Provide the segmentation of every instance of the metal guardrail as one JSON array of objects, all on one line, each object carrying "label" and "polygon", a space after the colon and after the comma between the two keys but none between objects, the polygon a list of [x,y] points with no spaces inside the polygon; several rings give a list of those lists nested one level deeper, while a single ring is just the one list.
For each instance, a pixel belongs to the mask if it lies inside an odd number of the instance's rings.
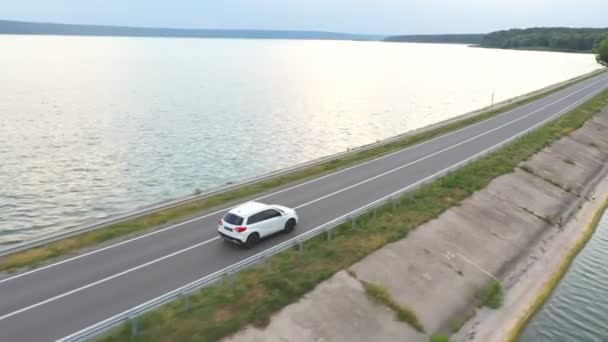
[{"label": "metal guardrail", "polygon": [[0,247],[0,257],[44,245],[91,231],[104,228],[112,225],[141,217],[159,211],[165,210],[196,201],[218,194],[237,189],[256,183],[279,177],[294,172],[325,163],[329,161],[345,157],[374,148],[386,145],[405,138],[424,133],[439,128],[510,105],[514,102],[524,100],[571,83],[575,83],[585,78],[598,75],[606,71],[602,69],[561,82],[518,97],[512,98],[484,108],[461,115],[427,126],[374,143],[362,146],[340,153],[317,159],[312,161],[269,173],[264,175],[221,187],[196,195],[169,201],[134,212],[116,216],[110,219],[84,226],[65,230],[35,239]]},{"label": "metal guardrail", "polygon": [[592,93],[548,118],[509,138],[481,152],[428,177],[395,192],[365,206],[353,211],[277,245],[225,268],[147,302],[84,329],[57,341],[70,342],[83,341],[101,334],[106,331],[123,323],[134,322],[135,317],[173,301],[184,297],[193,291],[197,290],[267,259],[272,256],[296,246],[300,248],[305,241],[324,233],[330,234],[331,229],[350,221],[354,223],[357,217],[375,210],[382,206],[392,203],[394,207],[402,195],[438,179],[461,167],[492,153],[515,140],[530,133],[537,128],[556,118],[602,91],[607,87],[603,87]]}]

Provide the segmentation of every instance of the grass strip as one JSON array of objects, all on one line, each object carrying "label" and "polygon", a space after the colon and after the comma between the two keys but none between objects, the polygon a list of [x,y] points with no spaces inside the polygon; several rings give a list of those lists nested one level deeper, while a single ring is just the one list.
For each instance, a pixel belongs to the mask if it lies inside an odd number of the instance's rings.
[{"label": "grass strip", "polygon": [[210,196],[200,200],[106,227],[32,249],[10,255],[0,259],[0,272],[5,271],[12,272],[24,267],[34,267],[50,260],[121,237],[130,236],[181,221],[213,208],[238,201],[244,201],[279,188],[314,178],[412,146],[481,121],[485,120],[523,105],[535,101],[599,74],[593,73],[586,77],[563,85],[557,88],[479,115],[422,133],[406,137],[394,142],[362,151],[268,180],[249,185],[233,190]]},{"label": "grass strip", "polygon": [[389,204],[378,209],[376,219],[371,214],[359,216],[355,230],[348,223],[334,228],[331,240],[322,235],[306,241],[302,250],[290,249],[271,258],[269,264],[254,266],[237,274],[234,279],[220,282],[196,292],[190,296],[187,306],[180,302],[171,303],[137,318],[138,335],[131,337],[131,325],[124,325],[100,338],[103,342],[128,340],[141,341],[159,340],[166,341],[214,341],[237,332],[249,324],[261,327],[269,322],[271,315],[287,305],[294,303],[320,283],[339,271],[347,268],[371,253],[389,243],[402,239],[413,229],[436,217],[451,207],[457,205],[475,192],[486,187],[494,178],[513,171],[520,163],[557,140],[580,128],[584,123],[608,104],[608,91],[604,91],[561,117],[489,155],[457,170],[400,198],[396,207]]},{"label": "grass strip", "polygon": [[541,308],[548,299],[570,267],[575,258],[585,246],[592,237],[604,213],[608,208],[608,200],[607,198],[599,211],[595,214],[591,222],[581,237],[569,251],[559,268],[554,273],[547,283],[543,288],[530,306],[525,314],[520,317],[505,339],[505,342],[514,342],[518,341],[520,336],[528,323]]},{"label": "grass strip", "polygon": [[430,339],[430,342],[448,342],[450,341],[450,337],[446,335],[432,335]]},{"label": "grass strip", "polygon": [[395,312],[399,320],[407,323],[419,332],[424,333],[425,331],[424,327],[415,312],[411,309],[405,306],[398,304],[393,298],[389,291],[384,287],[380,285],[367,282],[361,281],[368,296],[370,298],[376,303],[387,306]]},{"label": "grass strip", "polygon": [[503,302],[503,292],[502,285],[499,281],[493,280],[487,284],[484,288],[482,288],[478,295],[480,301],[480,305],[495,309],[499,308]]}]

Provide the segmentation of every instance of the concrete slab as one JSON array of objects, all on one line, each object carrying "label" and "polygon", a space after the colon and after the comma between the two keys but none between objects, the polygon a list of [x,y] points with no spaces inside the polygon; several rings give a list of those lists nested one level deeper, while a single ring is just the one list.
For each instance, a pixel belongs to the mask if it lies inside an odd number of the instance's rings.
[{"label": "concrete slab", "polygon": [[[500,275],[509,262],[519,255],[519,250],[525,247],[540,234],[548,226],[546,222],[522,209],[514,203],[508,202],[486,191],[480,191],[462,205],[453,211],[454,216],[444,223],[446,227],[437,233],[445,236],[446,240],[461,247],[463,255],[494,275]],[[503,195],[508,198],[508,193]]]},{"label": "concrete slab", "polygon": [[399,304],[407,306],[415,312],[424,326],[427,332],[432,333],[444,326],[448,326],[453,317],[468,307],[474,294],[470,289],[480,282],[479,277],[466,277],[465,274],[475,274],[471,266],[462,264],[460,260],[455,260],[455,254],[450,252],[454,248],[446,244],[425,227],[414,232],[406,239],[389,245],[367,257],[360,263],[353,265],[350,269],[356,273],[359,279],[385,286]]},{"label": "concrete slab", "polygon": [[597,115],[592,119],[587,122],[595,123],[599,125],[604,127],[608,127],[608,112],[604,112]]},{"label": "concrete slab", "polygon": [[[601,169],[601,164],[579,155],[579,151],[587,153],[593,148],[579,143],[575,144],[580,147],[585,147],[580,150],[575,150],[572,144],[573,140],[570,142],[559,141],[560,149],[556,148],[546,149],[533,156],[531,159],[523,163],[523,167],[531,168],[536,174],[563,188],[571,191],[577,194],[581,192],[583,183]],[[577,151],[567,157],[562,153],[558,151],[561,149],[566,149],[571,152]]]},{"label": "concrete slab", "polygon": [[[542,191],[537,194],[524,193],[523,189],[533,183],[530,189],[541,188],[543,181],[523,174],[502,176],[490,184],[489,188],[475,194],[460,206],[449,210],[438,218],[422,226],[405,239],[389,245],[349,268],[362,280],[382,284],[387,287],[397,302],[413,309],[430,332],[449,328],[455,317],[461,317],[469,308],[478,290],[491,280],[490,274],[499,275],[510,262],[516,259],[521,251],[547,228],[546,222],[520,208],[514,199],[528,196],[527,201],[542,198],[550,198],[546,207],[537,207],[538,211],[557,213],[563,204],[564,191],[552,189]],[[516,182],[522,183],[511,187],[504,186]]]},{"label": "concrete slab", "polygon": [[417,332],[405,323],[397,321],[394,312],[386,306],[373,303],[367,296],[360,282],[352,277],[346,271],[341,271],[328,280],[318,286],[298,302],[288,306],[273,317],[269,326],[263,329],[251,327],[223,341],[270,342],[288,341],[293,342],[339,342],[400,341],[427,342],[429,337]]},{"label": "concrete slab", "polygon": [[590,121],[587,125],[571,134],[571,138],[576,140],[586,145],[602,151],[608,151],[608,118],[606,127],[595,120]]},{"label": "concrete slab", "polygon": [[[593,171],[597,171],[602,167],[605,160],[608,159],[608,151],[595,148],[586,144],[584,144],[570,137],[562,138],[544,151],[546,152],[551,152],[561,156],[564,161],[571,166],[581,166],[586,169]],[[575,165],[571,165],[570,161],[575,163]],[[608,133],[608,126],[606,131],[604,134]]]},{"label": "concrete slab", "polygon": [[484,190],[490,193],[525,210],[527,210],[542,218],[554,218],[558,216],[570,201],[574,201],[575,195],[566,192],[560,188],[546,182],[541,178],[520,169],[516,169],[514,173],[496,179]]}]

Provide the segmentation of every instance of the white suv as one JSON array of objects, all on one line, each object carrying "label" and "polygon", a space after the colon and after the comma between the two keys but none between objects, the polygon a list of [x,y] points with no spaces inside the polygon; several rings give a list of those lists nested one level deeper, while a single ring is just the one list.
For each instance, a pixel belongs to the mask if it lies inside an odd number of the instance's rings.
[{"label": "white suv", "polygon": [[268,205],[257,202],[249,202],[232,209],[226,213],[224,217],[219,221],[218,232],[222,238],[226,241],[234,242],[250,248],[256,244],[262,238],[281,232],[291,233],[298,222],[298,217],[295,210],[283,206],[275,205]]}]

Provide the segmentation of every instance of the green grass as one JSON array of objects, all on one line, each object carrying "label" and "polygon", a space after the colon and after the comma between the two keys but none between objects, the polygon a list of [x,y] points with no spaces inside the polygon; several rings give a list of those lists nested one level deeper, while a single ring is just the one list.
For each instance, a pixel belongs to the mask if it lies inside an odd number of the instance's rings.
[{"label": "green grass", "polygon": [[581,53],[592,54],[594,50],[585,50],[563,49],[557,48],[541,47],[516,47],[512,48],[509,48],[509,50],[533,51],[544,51],[555,52],[574,53]]},{"label": "green grass", "polygon": [[503,291],[501,283],[499,281],[493,280],[484,287],[480,291],[478,295],[481,305],[494,309],[498,308],[502,305],[503,299]]},{"label": "green grass", "polygon": [[[550,94],[566,88],[573,83],[569,83],[553,90],[542,93],[525,100],[515,102],[499,109],[491,111],[429,131],[403,138],[394,142],[355,153],[347,156],[271,179],[215,195],[193,202],[135,219],[123,222],[36,248],[10,255],[0,260],[0,271],[15,271],[24,267],[33,267],[65,255],[115,239],[128,236],[132,236],[187,219],[201,213],[226,204],[241,202],[255,197],[267,192],[333,172],[423,142],[447,133],[487,119],[539,99]],[[593,77],[596,73],[580,80]]]},{"label": "green grass", "polygon": [[430,342],[448,342],[450,341],[450,337],[446,335],[432,335],[430,339]]},{"label": "green grass", "polygon": [[423,325],[413,310],[403,305],[398,304],[392,297],[389,291],[385,287],[371,283],[362,281],[362,283],[368,296],[375,302],[386,306],[393,310],[396,314],[399,320],[407,323],[419,332],[424,333],[425,331]]},{"label": "green grass", "polygon": [[[261,326],[269,322],[271,315],[287,305],[295,302],[303,295],[311,291],[316,285],[389,243],[403,238],[413,229],[436,217],[452,206],[457,205],[476,191],[483,189],[496,177],[513,171],[517,165],[556,140],[574,131],[608,104],[608,91],[605,91],[560,118],[517,140],[507,146],[432,183],[426,185],[399,199],[401,203],[394,210],[391,204],[380,208],[376,220],[370,215],[360,216],[356,230],[348,223],[335,228],[330,241],[323,235],[305,242],[303,251],[289,250],[272,257],[271,267],[261,265],[237,273],[235,282],[222,282],[203,289],[192,295],[189,308],[185,310],[183,303],[172,303],[139,318],[140,334],[132,339],[136,341],[160,340],[165,341],[215,341],[236,332],[251,323]],[[128,324],[103,337],[102,341],[123,341],[131,338]]]}]

